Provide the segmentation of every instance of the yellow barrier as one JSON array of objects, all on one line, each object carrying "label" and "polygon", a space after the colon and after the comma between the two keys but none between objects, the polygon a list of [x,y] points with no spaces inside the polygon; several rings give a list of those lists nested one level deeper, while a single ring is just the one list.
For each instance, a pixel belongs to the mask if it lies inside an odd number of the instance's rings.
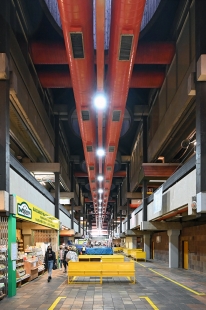
[{"label": "yellow barrier", "polygon": [[124,262],[124,256],[122,255],[79,255],[79,262],[84,262],[82,261],[88,262],[88,261],[90,262],[97,261],[101,262],[99,261],[108,262]]},{"label": "yellow barrier", "polygon": [[127,262],[93,262],[92,264],[89,262],[74,262],[70,261],[68,265],[68,284],[73,283],[75,283],[72,278],[81,276],[82,277],[100,277],[100,282],[102,285],[102,277],[129,277],[131,282],[135,284],[135,265],[133,261]]},{"label": "yellow barrier", "polygon": [[132,251],[131,252],[131,257],[137,260],[145,260],[146,262],[146,252],[142,251],[138,251],[134,250]]},{"label": "yellow barrier", "polygon": [[134,249],[124,248],[123,251],[126,256],[132,256],[132,252],[133,253],[139,252],[137,253],[142,252],[143,252],[142,249]]}]

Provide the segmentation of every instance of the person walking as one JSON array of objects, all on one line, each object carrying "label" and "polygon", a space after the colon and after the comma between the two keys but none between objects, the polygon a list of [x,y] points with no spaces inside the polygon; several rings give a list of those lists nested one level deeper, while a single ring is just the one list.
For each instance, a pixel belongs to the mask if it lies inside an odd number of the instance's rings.
[{"label": "person walking", "polygon": [[66,273],[67,269],[67,265],[68,265],[66,260],[66,256],[69,250],[69,246],[67,247],[65,247],[63,261],[64,269],[63,273]]},{"label": "person walking", "polygon": [[62,267],[64,259],[64,249],[62,245],[60,245],[59,250],[59,256],[60,270],[62,270]]},{"label": "person walking", "polygon": [[56,252],[52,251],[52,247],[50,244],[47,248],[47,250],[45,256],[44,263],[45,261],[45,267],[48,271],[48,281],[49,283],[52,278],[52,271],[55,266],[56,262],[56,258],[55,253]]},{"label": "person walking", "polygon": [[82,254],[84,255],[86,251],[86,249],[85,245],[83,245],[82,250]]}]

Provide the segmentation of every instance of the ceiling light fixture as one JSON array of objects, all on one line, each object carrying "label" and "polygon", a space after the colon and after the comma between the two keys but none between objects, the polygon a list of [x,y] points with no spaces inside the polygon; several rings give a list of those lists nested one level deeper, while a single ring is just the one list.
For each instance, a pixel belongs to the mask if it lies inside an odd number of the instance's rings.
[{"label": "ceiling light fixture", "polygon": [[103,110],[105,109],[107,104],[106,101],[106,95],[105,97],[104,93],[97,93],[94,98],[94,104],[95,108],[99,110]]},{"label": "ceiling light fixture", "polygon": [[101,175],[100,174],[97,178],[97,180],[101,182],[102,180],[103,182],[104,177]]},{"label": "ceiling light fixture", "polygon": [[96,152],[96,153],[98,157],[102,157],[105,156],[105,150],[102,148],[98,148]]},{"label": "ceiling light fixture", "polygon": [[98,193],[101,194],[103,193],[103,189],[101,187],[99,190],[98,188]]}]

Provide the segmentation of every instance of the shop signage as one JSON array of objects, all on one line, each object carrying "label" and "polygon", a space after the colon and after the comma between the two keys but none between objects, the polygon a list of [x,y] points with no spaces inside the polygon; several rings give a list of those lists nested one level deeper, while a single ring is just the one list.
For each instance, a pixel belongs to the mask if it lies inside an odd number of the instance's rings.
[{"label": "shop signage", "polygon": [[17,204],[17,211],[18,215],[20,215],[28,219],[32,219],[32,211],[29,207],[26,202],[21,203]]},{"label": "shop signage", "polygon": [[16,217],[35,223],[44,226],[52,228],[56,230],[59,230],[59,220],[50,214],[34,205],[18,196],[16,196],[17,204],[17,212]]}]

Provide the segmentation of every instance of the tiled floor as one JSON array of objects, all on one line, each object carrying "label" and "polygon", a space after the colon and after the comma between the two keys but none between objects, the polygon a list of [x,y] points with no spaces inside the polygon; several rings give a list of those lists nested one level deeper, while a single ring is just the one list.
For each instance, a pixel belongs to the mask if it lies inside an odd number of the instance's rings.
[{"label": "tiled floor", "polygon": [[[0,310],[26,309],[30,310],[39,309],[46,310],[50,308],[55,301],[56,301],[56,306],[50,309],[89,309],[119,310],[124,309],[131,310],[156,309],[177,310],[196,309],[200,310],[206,309],[206,295],[198,295],[198,293],[206,293],[206,275],[199,273],[178,269],[169,269],[166,265],[156,262],[136,263],[136,284],[130,284],[126,278],[105,278],[102,285],[96,283],[86,284],[88,283],[67,285],[67,276],[59,270],[54,271],[52,281],[48,283],[46,274],[17,290],[17,295],[12,298],[6,298],[0,302]],[[61,299],[56,299],[59,297],[65,297]],[[95,281],[92,277],[91,281]]]}]

